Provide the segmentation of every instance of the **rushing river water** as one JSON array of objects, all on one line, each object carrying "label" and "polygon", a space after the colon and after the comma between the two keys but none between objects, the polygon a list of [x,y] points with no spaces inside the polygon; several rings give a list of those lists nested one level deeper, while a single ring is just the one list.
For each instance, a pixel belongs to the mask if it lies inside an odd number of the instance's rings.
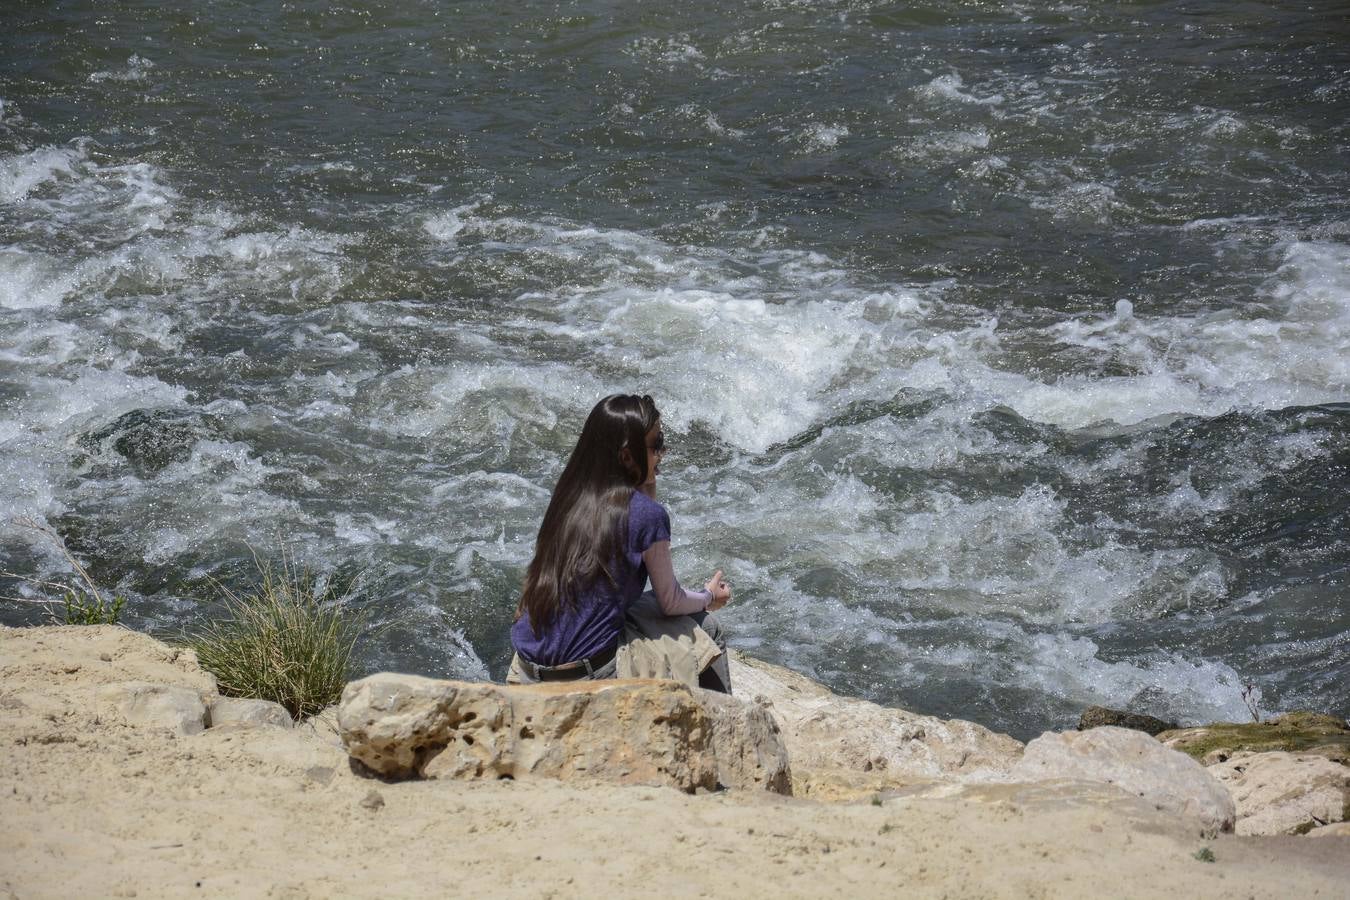
[{"label": "rushing river water", "polygon": [[[282,540],[320,572],[366,573],[362,603],[381,630],[363,645],[361,666],[461,677],[503,676],[516,589],[551,487],[592,403],[613,390],[654,394],[672,446],[660,482],[674,522],[677,570],[692,584],[724,566],[738,594],[724,615],[735,646],[810,674],[844,693],[986,724],[1025,738],[1097,702],[1192,720],[1246,717],[1240,685],[1259,685],[1264,708],[1350,712],[1350,25],[1343,3],[1018,2],[821,0],[460,3],[406,0],[109,4],[5,0],[0,37],[0,569],[40,578],[65,572],[64,559],[17,519],[28,515],[55,528],[101,584],[128,594],[131,626],[172,635],[211,610],[212,578],[237,585]],[[7,602],[0,622],[37,622],[33,606]]]}]

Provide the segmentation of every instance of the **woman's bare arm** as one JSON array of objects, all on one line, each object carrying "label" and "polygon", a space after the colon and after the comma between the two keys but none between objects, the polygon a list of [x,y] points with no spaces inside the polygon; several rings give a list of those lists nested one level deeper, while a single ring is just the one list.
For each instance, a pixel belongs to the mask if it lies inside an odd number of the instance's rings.
[{"label": "woman's bare arm", "polygon": [[684,615],[705,610],[714,598],[710,591],[688,591],[680,585],[674,573],[670,541],[658,541],[650,546],[642,555],[647,568],[653,589],[662,610],[667,616]]}]

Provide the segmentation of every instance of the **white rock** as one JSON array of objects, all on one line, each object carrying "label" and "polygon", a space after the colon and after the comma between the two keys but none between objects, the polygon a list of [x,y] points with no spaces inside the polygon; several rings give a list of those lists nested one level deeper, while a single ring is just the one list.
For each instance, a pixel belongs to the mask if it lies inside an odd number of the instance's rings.
[{"label": "white rock", "polygon": [[293,727],[294,723],[286,709],[278,703],[259,699],[216,697],[212,699],[209,708],[209,727],[228,725],[243,727],[275,727],[288,729]]},{"label": "white rock", "polygon": [[120,682],[101,686],[96,694],[101,704],[113,710],[129,723],[137,726],[165,727],[184,735],[198,734],[206,728],[208,711],[198,692],[187,687],[139,682]]},{"label": "white rock", "polygon": [[1105,725],[1085,732],[1046,733],[1029,743],[1022,758],[1008,773],[1013,780],[1031,782],[1062,779],[1105,782],[1150,802],[1158,808],[1197,819],[1206,834],[1232,830],[1236,816],[1234,801],[1225,787],[1198,763],[1187,755],[1164,746],[1146,733]]},{"label": "white rock", "polygon": [[1238,834],[1264,835],[1290,833],[1310,825],[1342,822],[1350,797],[1350,769],[1319,755],[1273,752],[1239,752],[1224,762],[1209,766],[1208,771],[1226,785],[1235,800],[1237,815],[1236,830]]},{"label": "white rock", "polygon": [[795,794],[831,799],[863,795],[921,781],[940,780],[994,780],[1003,775],[1022,754],[1021,742],[968,721],[940,719],[841,696],[791,670],[733,653],[731,660],[732,682],[736,696],[767,707],[778,724],[791,761]]}]

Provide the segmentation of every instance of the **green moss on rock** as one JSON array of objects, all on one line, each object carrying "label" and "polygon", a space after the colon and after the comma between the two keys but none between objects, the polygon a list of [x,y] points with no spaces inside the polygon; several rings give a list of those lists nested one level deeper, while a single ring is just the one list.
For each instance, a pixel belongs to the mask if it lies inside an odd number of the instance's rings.
[{"label": "green moss on rock", "polygon": [[1337,717],[1308,711],[1295,711],[1258,723],[1216,723],[1209,725],[1161,732],[1156,737],[1168,746],[1186,753],[1206,765],[1225,760],[1239,751],[1261,752],[1278,751],[1318,754],[1345,765],[1350,765],[1350,725]]}]

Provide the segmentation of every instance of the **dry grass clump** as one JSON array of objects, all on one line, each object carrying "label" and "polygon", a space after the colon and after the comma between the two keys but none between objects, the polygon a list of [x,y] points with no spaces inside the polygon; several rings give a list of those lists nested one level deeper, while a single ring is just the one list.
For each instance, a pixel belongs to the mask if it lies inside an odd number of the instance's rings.
[{"label": "dry grass clump", "polygon": [[220,585],[227,615],[205,623],[196,633],[187,636],[187,644],[196,652],[199,664],[215,676],[221,695],[263,699],[280,703],[296,719],[311,715],[338,701],[348,679],[353,648],[361,633],[363,618],[349,609],[352,585],[339,586],[330,581],[323,583],[307,570],[298,568],[284,553],[280,569],[259,562],[260,581],[253,590],[240,595]]}]

